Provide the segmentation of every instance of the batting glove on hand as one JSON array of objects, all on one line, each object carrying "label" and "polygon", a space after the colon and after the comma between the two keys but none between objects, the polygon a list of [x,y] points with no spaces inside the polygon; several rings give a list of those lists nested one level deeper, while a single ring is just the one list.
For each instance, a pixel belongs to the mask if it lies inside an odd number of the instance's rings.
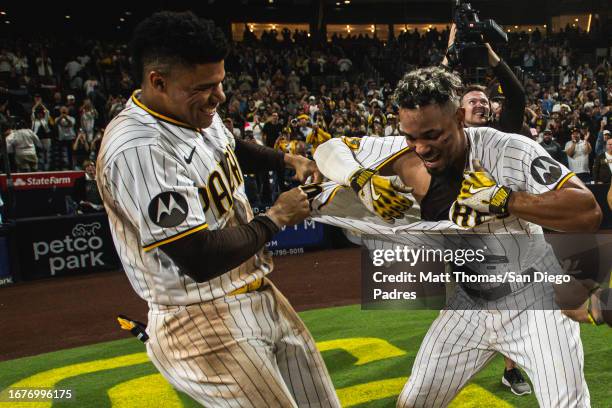
[{"label": "batting glove on hand", "polygon": [[473,160],[474,171],[465,171],[460,193],[457,198],[457,203],[471,208],[480,213],[487,214],[494,214],[500,216],[505,216],[509,214],[508,207],[510,196],[512,192],[510,188],[498,184],[491,174],[485,169],[482,166],[478,160]]},{"label": "batting glove on hand", "polygon": [[490,221],[496,218],[495,216],[482,213],[465,205],[460,205],[456,200],[451,207],[449,214],[449,219],[459,226],[465,228],[473,228],[477,226]]},{"label": "batting glove on hand", "polygon": [[402,184],[397,178],[393,181],[387,178],[377,175],[375,170],[362,168],[354,173],[350,180],[350,185],[364,205],[372,212],[387,222],[393,223],[395,219],[400,219],[404,218],[405,214],[413,205],[414,202],[399,193],[410,193],[412,189]]}]

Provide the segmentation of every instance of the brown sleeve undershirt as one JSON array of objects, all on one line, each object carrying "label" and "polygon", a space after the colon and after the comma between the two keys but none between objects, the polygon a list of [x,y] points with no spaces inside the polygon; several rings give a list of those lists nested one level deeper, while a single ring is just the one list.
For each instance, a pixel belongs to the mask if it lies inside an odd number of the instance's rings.
[{"label": "brown sleeve undershirt", "polygon": [[257,216],[248,224],[216,230],[202,230],[175,241],[166,244],[160,247],[181,269],[183,273],[189,276],[197,282],[204,282],[219,276],[240,265],[260,250],[279,230],[276,224],[266,216]]},{"label": "brown sleeve undershirt", "polygon": [[235,153],[243,172],[248,174],[263,171],[273,171],[282,172],[285,167],[284,158],[284,153],[278,151],[268,147],[259,145],[255,143],[245,141],[240,139],[236,139]]}]

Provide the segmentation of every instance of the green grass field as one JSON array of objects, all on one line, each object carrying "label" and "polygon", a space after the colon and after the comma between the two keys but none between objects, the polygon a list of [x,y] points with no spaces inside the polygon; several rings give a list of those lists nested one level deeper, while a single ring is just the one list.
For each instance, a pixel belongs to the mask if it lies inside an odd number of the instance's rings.
[{"label": "green grass field", "polygon": [[[433,311],[361,311],[359,305],[316,310],[300,313],[312,332],[327,364],[343,406],[360,407],[395,407],[395,400],[407,378],[421,341],[437,312]],[[189,407],[197,405],[186,396],[171,389],[147,359],[143,344],[134,338],[121,340],[23,358],[0,363],[0,390],[10,387],[54,387],[58,389],[71,389],[75,396],[72,401],[39,403],[11,403],[10,406],[47,407]],[[586,375],[590,390],[592,408],[612,408],[612,330],[606,327],[582,326],[582,336],[585,352]],[[503,361],[499,356],[475,378],[452,403],[451,407],[538,407],[535,396],[516,397],[504,389],[500,383]]]}]

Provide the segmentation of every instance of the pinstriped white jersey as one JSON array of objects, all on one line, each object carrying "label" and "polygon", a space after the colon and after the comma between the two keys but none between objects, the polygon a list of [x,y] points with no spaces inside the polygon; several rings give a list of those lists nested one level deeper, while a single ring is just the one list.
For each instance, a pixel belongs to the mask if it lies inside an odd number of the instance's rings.
[{"label": "pinstriped white jersey", "polygon": [[[407,244],[415,244],[424,238],[422,233],[444,234],[445,238],[439,241],[448,246],[448,236],[468,233],[542,235],[543,231],[540,226],[512,216],[497,219],[479,226],[469,231],[462,230],[450,221],[426,222],[416,220],[417,214],[411,214],[406,218],[391,225],[372,215],[359,201],[354,193],[349,189],[331,183],[324,185],[323,192],[312,202],[315,209],[315,220],[348,229],[361,234],[388,234],[386,241]],[[465,128],[465,133],[469,141],[469,159],[470,167],[473,159],[478,159],[500,184],[506,185],[514,191],[524,191],[535,194],[541,194],[560,187],[574,174],[563,165],[553,160],[539,144],[522,136],[504,133],[491,128]],[[347,146],[352,149],[354,157],[364,168],[380,168],[391,159],[406,151],[407,145],[403,137],[365,137],[360,139],[356,138],[344,139]],[[504,240],[503,246],[492,239],[488,245],[492,249],[499,245],[499,252],[521,267],[530,266],[538,263],[544,254],[543,240]],[[382,243],[376,242],[368,247],[379,247]],[[412,234],[419,234],[419,237],[411,238]]]},{"label": "pinstriped white jersey", "polygon": [[124,110],[110,122],[106,129],[97,161],[97,180],[109,218],[112,235],[124,269],[135,291],[151,305],[187,305],[218,298],[258,279],[271,271],[272,261],[261,252],[238,267],[208,282],[198,283],[185,274],[163,251],[163,245],[204,229],[216,229],[248,223],[253,217],[244,189],[242,172],[234,153],[235,140],[223,124],[219,116],[215,115],[211,127],[204,129],[194,129],[150,110],[141,103],[135,93]]}]

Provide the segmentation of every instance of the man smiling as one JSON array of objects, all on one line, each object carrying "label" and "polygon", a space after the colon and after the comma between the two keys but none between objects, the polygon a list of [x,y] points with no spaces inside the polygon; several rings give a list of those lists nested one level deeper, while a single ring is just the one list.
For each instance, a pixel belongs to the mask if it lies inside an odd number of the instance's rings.
[{"label": "man smiling", "polygon": [[159,12],[137,25],[131,45],[133,65],[142,90],[136,91],[124,110],[116,116],[106,128],[97,163],[97,182],[109,216],[112,235],[124,269],[134,289],[149,305],[147,352],[152,362],[172,385],[207,407],[338,407],[339,403],[328,373],[312,337],[289,303],[266,277],[273,269],[272,260],[264,244],[282,228],[303,221],[310,213],[306,193],[297,188],[281,194],[276,202],[265,214],[254,217],[245,193],[243,174],[292,167],[301,181],[317,172],[313,161],[234,138],[216,111],[225,100],[222,83],[225,75],[224,64],[227,46],[223,33],[210,21],[202,20],[191,13]]},{"label": "man smiling", "polygon": [[[321,145],[315,153],[315,159],[323,174],[337,183],[354,188],[367,208],[387,220],[403,218],[402,208],[411,206],[392,197],[375,206],[376,200],[365,200],[363,190],[383,191],[380,176],[397,175],[419,203],[422,219],[431,222],[423,229],[429,233],[437,230],[443,234],[450,221],[471,233],[480,233],[479,239],[498,242],[497,264],[486,264],[496,271],[520,265],[519,273],[528,274],[530,270],[560,272],[560,267],[550,248],[541,239],[543,227],[560,231],[596,231],[601,221],[601,211],[592,194],[572,172],[552,159],[541,146],[532,140],[486,127],[465,127],[465,110],[460,107],[461,81],[456,75],[439,67],[412,70],[399,82],[395,95],[398,105],[402,137],[364,137],[358,141],[334,139]],[[583,373],[583,354],[578,325],[552,306],[551,289],[535,283],[514,284],[504,283],[497,285],[473,285],[460,283],[454,296],[429,329],[414,362],[411,375],[398,400],[398,407],[445,407],[469,380],[498,352],[516,361],[532,379],[539,405],[549,407],[590,407],[588,390]],[[536,243],[528,242],[526,253],[515,249],[521,237],[535,236]],[[456,237],[456,228],[448,233]],[[499,234],[510,238],[502,241]]]}]

